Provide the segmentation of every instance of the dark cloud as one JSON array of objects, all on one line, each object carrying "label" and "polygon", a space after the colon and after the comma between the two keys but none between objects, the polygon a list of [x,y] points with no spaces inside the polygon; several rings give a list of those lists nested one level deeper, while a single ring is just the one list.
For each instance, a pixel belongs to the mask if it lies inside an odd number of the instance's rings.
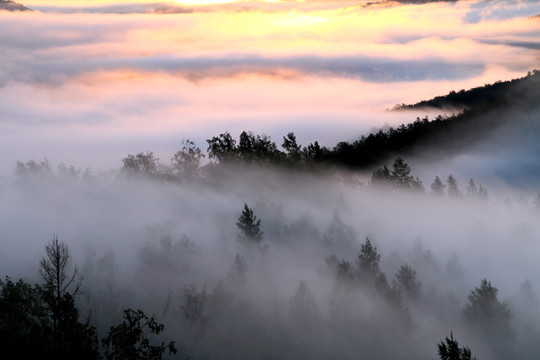
[{"label": "dark cloud", "polygon": [[0,12],[1,10],[14,11],[30,11],[32,10],[19,3],[12,1],[0,0]]},{"label": "dark cloud", "polygon": [[503,45],[507,46],[524,48],[529,49],[536,50],[540,50],[540,41],[517,41],[507,40],[509,41],[501,40],[478,40],[481,42],[486,44],[495,45]]},{"label": "dark cloud", "polygon": [[170,56],[156,56],[140,58],[67,60],[50,58],[32,59],[30,63],[19,62],[13,66],[27,69],[27,71],[16,71],[4,74],[4,82],[9,79],[26,82],[57,82],[63,79],[84,74],[88,72],[125,70],[144,71],[164,71],[194,79],[210,77],[229,77],[249,73],[278,73],[283,70],[310,76],[331,77],[358,79],[371,82],[382,82],[461,79],[480,75],[484,70],[484,64],[453,63],[442,60],[408,60],[402,61],[393,59],[359,56],[344,56],[326,57],[310,55],[275,58],[252,55],[247,56],[207,57],[186,58]]}]

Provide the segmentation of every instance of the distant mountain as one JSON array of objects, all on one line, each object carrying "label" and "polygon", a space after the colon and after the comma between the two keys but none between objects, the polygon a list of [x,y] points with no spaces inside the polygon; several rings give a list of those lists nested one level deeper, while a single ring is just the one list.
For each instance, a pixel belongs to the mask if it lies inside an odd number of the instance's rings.
[{"label": "distant mountain", "polygon": [[454,92],[412,105],[402,105],[397,109],[422,110],[428,108],[442,108],[462,109],[457,115],[447,116],[439,116],[434,119],[418,118],[414,122],[384,131],[382,130],[360,138],[353,142],[340,142],[329,152],[326,160],[353,168],[368,168],[387,162],[394,157],[415,155],[434,160],[450,156],[471,153],[493,154],[498,152],[503,156],[508,156],[520,160],[527,159],[531,174],[540,175],[540,135],[540,71],[535,70],[522,78],[504,82],[499,82],[466,91]]},{"label": "distant mountain", "polygon": [[15,11],[32,11],[32,10],[19,3],[17,3],[13,1],[0,0],[0,10]]},{"label": "distant mountain", "polygon": [[529,73],[526,77],[515,79],[508,81],[499,81],[493,84],[488,84],[482,87],[477,87],[469,90],[451,91],[446,95],[442,96],[438,96],[430,100],[424,100],[417,103],[408,105],[406,104],[397,105],[393,110],[405,110],[426,108],[445,109],[456,109],[461,110],[466,108],[492,106],[499,105],[513,102],[517,100],[522,96],[529,97],[531,91],[537,90],[540,76],[537,70]]}]

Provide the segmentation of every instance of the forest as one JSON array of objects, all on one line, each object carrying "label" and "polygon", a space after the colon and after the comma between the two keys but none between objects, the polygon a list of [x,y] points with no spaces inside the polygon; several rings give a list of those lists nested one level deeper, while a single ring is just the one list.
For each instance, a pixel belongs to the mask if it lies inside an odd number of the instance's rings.
[{"label": "forest", "polygon": [[[16,163],[14,181],[4,195],[14,206],[11,217],[32,223],[31,241],[12,239],[42,245],[41,253],[31,249],[35,263],[13,271],[0,283],[0,325],[4,349],[22,358],[155,359],[170,358],[189,359],[315,359],[319,358],[418,359],[483,359],[534,358],[539,351],[536,339],[540,332],[540,302],[537,296],[534,249],[519,259],[505,255],[524,247],[535,248],[538,231],[534,225],[540,210],[540,196],[501,196],[473,179],[458,180],[453,174],[437,176],[425,185],[401,156],[364,175],[317,161],[320,150],[315,143],[304,147],[297,144],[293,132],[283,137],[282,151],[267,137],[243,131],[238,142],[227,133],[207,139],[209,161],[204,164],[205,153],[192,142],[185,139],[167,166],[150,152],[126,155],[118,172],[97,174],[61,164],[55,170],[46,159]],[[2,270],[18,268],[4,257]],[[36,234],[41,229],[49,229],[61,235]],[[498,281],[503,283],[505,292],[499,293]]]},{"label": "forest", "polygon": [[341,359],[346,360],[537,360],[540,353],[540,273],[537,265],[540,248],[540,72],[538,66],[540,43],[540,2],[522,1],[395,0],[291,1],[249,0],[28,0],[20,2],[0,0],[0,201],[0,345],[3,359],[116,360],[144,359],[253,360]]},{"label": "forest", "polygon": [[[1,228],[5,229],[0,269],[6,277],[0,282],[0,340],[5,351],[22,359],[321,359],[481,359],[536,358],[540,328],[540,299],[535,291],[539,280],[536,269],[539,231],[535,225],[540,211],[540,194],[535,186],[520,187],[483,178],[464,177],[464,170],[452,175],[451,160],[438,157],[438,166],[410,150],[422,143],[423,152],[435,153],[445,142],[437,140],[430,148],[429,141],[448,134],[452,127],[484,132],[485,108],[468,108],[458,115],[419,119],[412,123],[362,137],[354,143],[341,142],[331,150],[314,142],[302,147],[290,131],[278,146],[269,136],[243,131],[236,140],[228,131],[207,139],[205,151],[186,138],[166,164],[151,151],[125,155],[118,170],[97,173],[62,163],[55,167],[46,158],[16,162],[13,179],[2,183],[3,213]],[[500,115],[516,111],[508,103],[496,110]],[[464,149],[450,139],[445,143],[459,153]],[[518,81],[537,81],[538,71]],[[521,121],[534,126],[531,115]]]}]

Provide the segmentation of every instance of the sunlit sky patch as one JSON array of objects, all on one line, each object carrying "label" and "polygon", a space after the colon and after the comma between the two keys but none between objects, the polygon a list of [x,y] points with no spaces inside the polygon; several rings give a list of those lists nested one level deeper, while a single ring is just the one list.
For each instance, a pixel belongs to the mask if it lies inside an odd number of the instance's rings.
[{"label": "sunlit sky patch", "polygon": [[221,3],[217,1],[76,1],[30,0],[23,4],[38,11],[27,13],[0,12],[0,97],[0,174],[10,174],[16,160],[47,157],[52,161],[99,168],[116,167],[125,154],[153,149],[166,159],[174,152],[181,138],[192,138],[204,149],[205,139],[225,131],[237,134],[244,129],[267,133],[279,144],[282,135],[294,130],[302,144],[316,140],[330,147],[340,140],[350,140],[386,123],[410,122],[411,118],[390,116],[383,111],[397,103],[412,102],[457,90],[522,76],[540,65],[540,21],[532,16],[540,13],[537,2],[483,1],[436,2],[418,5],[386,2],[378,6],[356,1],[242,1]]}]

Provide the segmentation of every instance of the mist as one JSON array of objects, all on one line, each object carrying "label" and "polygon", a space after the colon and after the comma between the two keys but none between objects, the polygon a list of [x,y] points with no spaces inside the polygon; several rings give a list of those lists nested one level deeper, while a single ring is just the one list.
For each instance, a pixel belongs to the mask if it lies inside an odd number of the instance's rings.
[{"label": "mist", "polygon": [[[165,331],[151,340],[176,342],[178,353],[170,359],[436,359],[438,344],[451,334],[478,359],[537,359],[540,352],[540,274],[538,270],[540,197],[538,185],[538,109],[533,91],[527,106],[511,97],[477,115],[486,128],[469,134],[467,126],[388,156],[375,164],[346,168],[338,163],[316,161],[340,142],[353,142],[366,135],[413,122],[416,117],[458,114],[465,109],[390,111],[396,104],[413,103],[442,94],[524,75],[538,65],[540,32],[537,2],[485,1],[310,1],[210,3],[202,5],[168,1],[100,1],[93,5],[76,1],[34,0],[23,3],[35,11],[0,13],[0,130],[0,275],[43,285],[40,262],[50,241],[57,238],[70,249],[71,265],[81,276],[81,288],[73,298],[81,320],[93,325],[100,340],[121,321],[123,309],[141,309],[165,325]],[[230,133],[235,140],[244,130],[268,148],[240,150],[231,158],[215,156],[210,147],[211,137]],[[397,180],[399,158],[411,167],[405,191]],[[290,131],[299,143],[284,152],[273,151]],[[384,178],[384,165],[392,172]]]},{"label": "mist", "polygon": [[[451,332],[480,359],[534,358],[540,311],[536,291],[540,280],[537,269],[538,235],[538,204],[534,192],[510,187],[489,188],[488,199],[481,200],[467,195],[467,177],[456,176],[462,196],[432,195],[429,185],[436,175],[444,181],[449,174],[461,174],[463,170],[441,164],[440,172],[422,178],[426,192],[414,193],[371,185],[371,174],[338,170],[301,171],[259,164],[218,164],[211,161],[191,180],[175,181],[149,176],[132,176],[119,168],[116,172],[97,175],[58,170],[30,172],[2,183],[1,225],[2,231],[1,273],[39,283],[39,263],[45,246],[55,234],[67,245],[83,277],[82,292],[75,298],[82,312],[90,315],[101,337],[120,320],[122,308],[140,308],[157,317],[167,327],[163,336],[176,341],[182,357],[207,358],[359,358],[434,358],[437,343]],[[486,278],[499,290],[498,299],[508,305],[511,315],[507,330],[485,334],[466,322],[463,315],[469,293]],[[387,292],[361,279],[364,273],[355,266],[367,238],[376,249]],[[241,230],[236,225],[245,203],[261,221],[262,247],[251,247],[240,241]],[[205,310],[196,321],[188,321],[183,310],[187,294],[204,294]],[[405,263],[415,272],[419,289],[413,296],[400,287],[396,276]],[[429,174],[429,169],[418,166],[410,174]],[[343,272],[344,261],[350,265],[352,273]]]}]

